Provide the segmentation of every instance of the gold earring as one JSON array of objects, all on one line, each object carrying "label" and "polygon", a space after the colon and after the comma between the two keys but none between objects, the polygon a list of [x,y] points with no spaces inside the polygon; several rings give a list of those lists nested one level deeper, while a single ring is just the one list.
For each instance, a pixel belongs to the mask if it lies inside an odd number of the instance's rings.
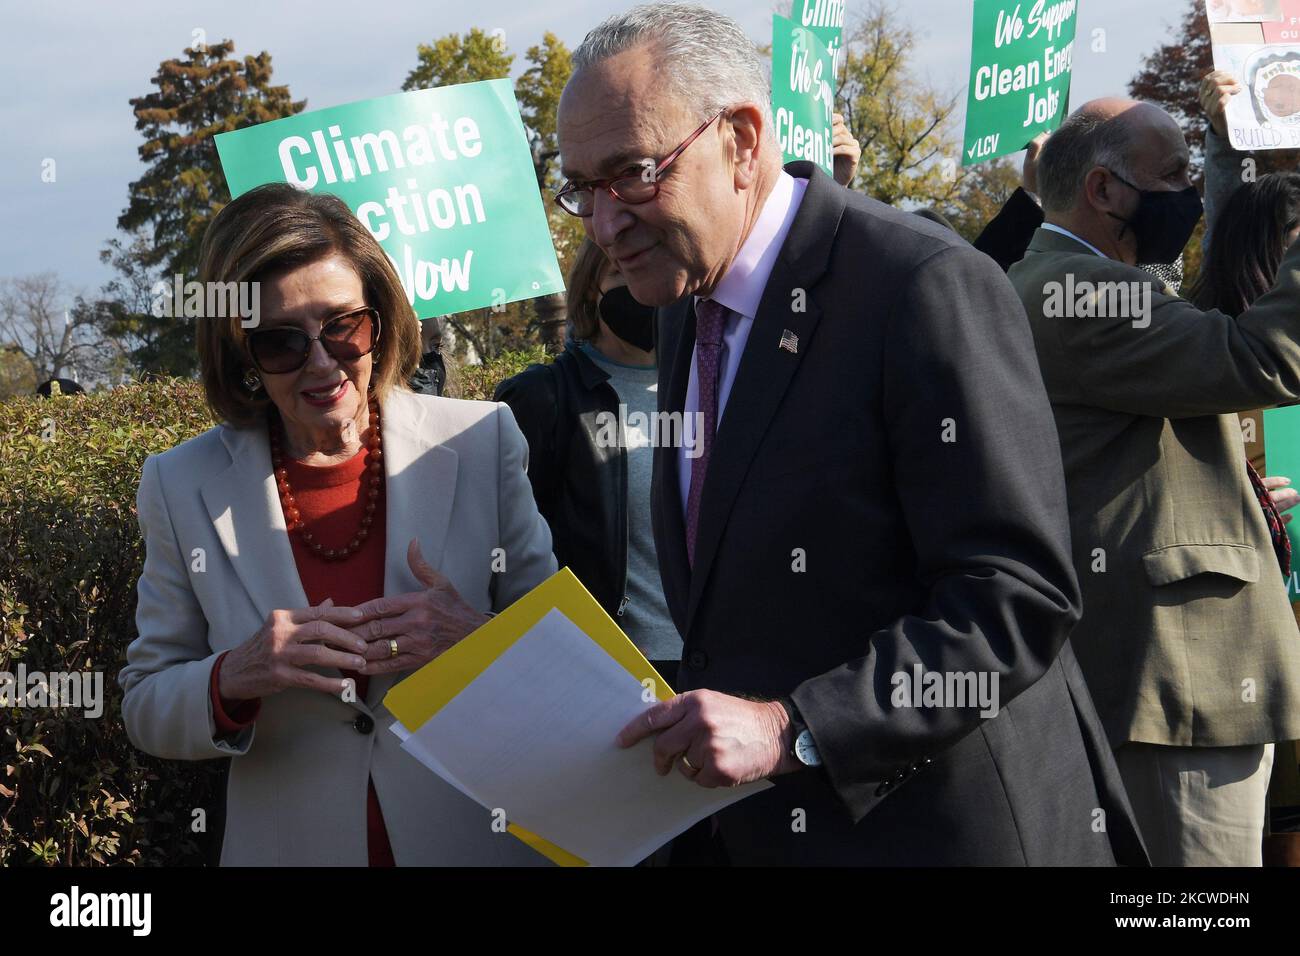
[{"label": "gold earring", "polygon": [[260,376],[255,369],[249,368],[245,374],[242,381],[247,390],[254,393],[261,389],[262,383]]}]

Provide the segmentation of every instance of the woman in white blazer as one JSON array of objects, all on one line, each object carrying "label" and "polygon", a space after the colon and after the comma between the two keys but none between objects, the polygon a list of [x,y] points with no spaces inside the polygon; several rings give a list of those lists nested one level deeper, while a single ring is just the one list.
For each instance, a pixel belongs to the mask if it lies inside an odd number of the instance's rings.
[{"label": "woman in white blazer", "polygon": [[514,865],[546,862],[514,837],[494,830],[492,816],[400,750],[383,697],[390,687],[555,572],[551,540],[526,478],[526,444],[506,405],[418,396],[403,385],[418,361],[419,326],[390,260],[340,199],[270,184],[238,197],[216,216],[204,238],[199,278],[209,283],[258,283],[257,315],[200,318],[197,330],[202,381],[218,427],[145,461],[136,504],[147,555],[138,585],[137,636],[121,675],[124,723],[134,745],[160,758],[189,760],[231,757],[221,863],[227,865]]}]

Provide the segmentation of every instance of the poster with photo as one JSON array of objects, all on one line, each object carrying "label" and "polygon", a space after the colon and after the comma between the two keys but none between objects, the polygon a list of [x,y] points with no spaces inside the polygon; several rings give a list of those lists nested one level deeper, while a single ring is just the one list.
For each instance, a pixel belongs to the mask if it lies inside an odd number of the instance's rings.
[{"label": "poster with photo", "polygon": [[1226,112],[1230,143],[1236,150],[1300,149],[1300,0],[1207,0],[1215,68],[1235,75],[1244,91],[1230,100]]},{"label": "poster with photo", "polygon": [[1268,21],[1279,22],[1283,19],[1282,0],[1207,0],[1207,13],[1211,23],[1234,22],[1263,22]]}]

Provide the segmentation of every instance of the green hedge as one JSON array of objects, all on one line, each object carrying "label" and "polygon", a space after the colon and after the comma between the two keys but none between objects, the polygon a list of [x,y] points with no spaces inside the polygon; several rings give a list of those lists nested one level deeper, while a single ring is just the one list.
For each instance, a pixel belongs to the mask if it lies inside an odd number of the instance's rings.
[{"label": "green hedge", "polygon": [[29,671],[97,671],[103,673],[104,710],[98,720],[84,717],[81,710],[15,707],[4,710],[0,763],[0,864],[186,863],[202,861],[207,835],[190,832],[188,808],[209,806],[216,765],[169,765],[136,751],[125,737],[116,678],[134,634],[135,583],[144,557],[134,510],[135,491],[144,458],[204,431],[211,424],[197,383],[170,381],[122,387],[102,394],[12,400],[0,406],[0,616],[0,671],[15,673],[20,663]]},{"label": "green hedge", "polygon": [[497,385],[502,381],[522,371],[529,365],[535,363],[544,363],[550,360],[548,354],[541,346],[530,350],[504,353],[489,363],[471,366],[459,366],[452,369],[449,376],[449,393],[461,398],[491,400]]},{"label": "green hedge", "polygon": [[[0,709],[0,865],[196,865],[212,861],[216,833],[192,831],[192,808],[204,808],[213,822],[222,762],[167,762],[140,753],[128,742],[121,718],[118,675],[135,632],[135,586],[144,559],[134,505],[143,459],[212,427],[199,385],[185,379],[126,385],[104,393],[0,402],[0,672],[16,674],[21,663],[28,672],[101,672],[104,712],[97,718],[84,717],[82,709],[12,706]],[[540,352],[510,354],[489,365],[457,369],[456,392],[466,398],[489,398],[497,382],[543,356]]]}]

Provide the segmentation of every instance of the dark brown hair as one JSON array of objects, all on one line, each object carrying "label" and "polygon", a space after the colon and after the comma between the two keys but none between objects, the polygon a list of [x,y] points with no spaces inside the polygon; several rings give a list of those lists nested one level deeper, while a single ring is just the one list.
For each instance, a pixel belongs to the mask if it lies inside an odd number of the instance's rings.
[{"label": "dark brown hair", "polygon": [[570,337],[580,341],[596,339],[599,328],[599,316],[597,306],[600,290],[600,282],[608,265],[608,260],[598,246],[588,238],[584,238],[569,273],[566,306]]},{"label": "dark brown hair", "polygon": [[1281,263],[1289,244],[1289,234],[1300,221],[1300,173],[1268,174],[1257,181],[1239,185],[1216,219],[1198,280],[1188,296],[1196,305],[1205,310],[1216,309],[1237,318],[1276,283]]},{"label": "dark brown hair", "polygon": [[[371,386],[381,404],[391,388],[403,387],[419,362],[421,336],[418,322],[396,271],[380,245],[340,198],[329,194],[313,194],[279,182],[254,188],[225,206],[208,225],[200,251],[199,280],[203,282],[259,282],[338,253],[351,263],[362,282],[366,304],[380,312],[381,335],[372,357]],[[264,389],[251,394],[241,381],[247,369],[254,367],[247,349],[247,333],[238,316],[198,318],[196,333],[201,379],[208,404],[217,420],[238,428],[259,424],[272,404]]]}]

